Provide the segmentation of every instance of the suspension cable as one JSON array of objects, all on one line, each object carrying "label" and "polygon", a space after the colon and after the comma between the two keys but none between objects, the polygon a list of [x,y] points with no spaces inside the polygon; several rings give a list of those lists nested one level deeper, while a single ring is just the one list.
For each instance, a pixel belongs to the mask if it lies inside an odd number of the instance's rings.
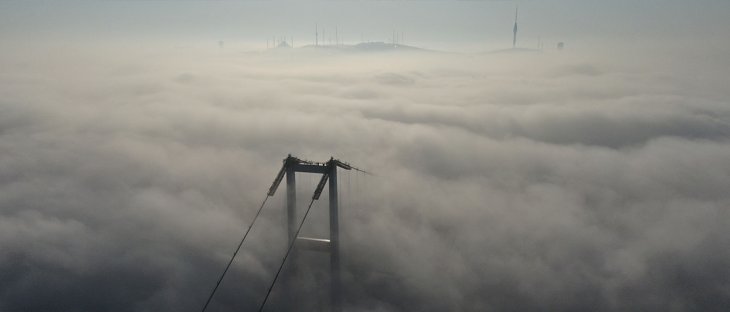
[{"label": "suspension cable", "polygon": [[208,306],[215,294],[224,277],[229,269],[238,252],[239,252],[252,227],[259,216],[266,202],[270,196],[267,193],[267,195],[261,204],[253,219],[245,232],[236,249],[213,289],[208,298],[203,308],[202,307],[202,312],[205,312]]},{"label": "suspension cable", "polygon": [[275,284],[285,264],[288,257],[291,252],[308,215],[315,200],[315,198],[312,198],[304,215],[294,236],[288,247],[287,251],[268,290],[266,295],[258,310],[260,312],[262,312],[265,306]]}]

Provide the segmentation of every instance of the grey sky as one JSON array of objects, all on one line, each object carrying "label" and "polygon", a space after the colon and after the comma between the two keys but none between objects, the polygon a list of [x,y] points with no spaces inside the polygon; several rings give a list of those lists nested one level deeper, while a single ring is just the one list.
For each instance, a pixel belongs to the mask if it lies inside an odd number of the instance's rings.
[{"label": "grey sky", "polygon": [[[194,42],[223,40],[234,43],[246,42],[261,45],[267,38],[284,35],[293,36],[298,43],[311,43],[314,39],[314,24],[318,23],[333,34],[336,25],[346,41],[355,42],[361,38],[376,41],[389,40],[393,31],[403,32],[410,43],[441,48],[457,45],[457,50],[463,46],[492,48],[510,41],[515,1],[190,1],[2,1],[2,36],[18,37],[22,40],[41,40],[54,37],[60,40],[105,41],[120,39]],[[725,1],[595,1],[557,0],[553,1],[521,1],[520,26],[520,42],[526,46],[534,46],[539,36],[551,42],[571,41],[577,44],[593,45],[595,41],[639,45],[656,41],[698,44],[703,43],[727,50],[727,43],[722,39],[728,28],[727,17],[730,13],[730,5]]]}]

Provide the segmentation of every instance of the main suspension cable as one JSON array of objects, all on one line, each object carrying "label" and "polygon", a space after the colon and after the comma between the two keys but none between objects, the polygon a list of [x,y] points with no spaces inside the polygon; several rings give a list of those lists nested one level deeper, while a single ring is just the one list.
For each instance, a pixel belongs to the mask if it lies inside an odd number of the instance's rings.
[{"label": "main suspension cable", "polygon": [[268,290],[266,295],[258,310],[260,312],[262,312],[265,306],[275,284],[283,268],[285,263],[295,244],[301,230],[316,198],[312,198],[305,213],[293,238],[289,245],[286,253]]},{"label": "main suspension cable", "polygon": [[237,254],[240,250],[252,227],[259,216],[266,202],[270,196],[267,193],[267,195],[261,204],[253,219],[247,229],[245,233],[239,243],[236,249],[225,268],[208,298],[201,312],[205,312],[207,308],[223,279],[229,269]]}]

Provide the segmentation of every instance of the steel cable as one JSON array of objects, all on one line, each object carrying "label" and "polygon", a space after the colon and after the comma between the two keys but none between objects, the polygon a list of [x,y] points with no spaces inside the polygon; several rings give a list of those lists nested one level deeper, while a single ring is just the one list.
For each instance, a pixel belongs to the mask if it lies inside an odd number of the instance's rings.
[{"label": "steel cable", "polygon": [[223,279],[230,267],[237,254],[240,250],[252,227],[256,221],[260,214],[266,202],[270,196],[268,194],[259,207],[257,212],[237,247],[220,277],[208,298],[201,312],[205,312],[207,308]]},{"label": "steel cable", "polygon": [[297,238],[303,226],[308,215],[315,200],[316,199],[312,198],[306,211],[294,236],[281,263],[273,280],[269,288],[265,297],[258,310],[260,312],[262,312],[265,306],[275,284],[285,264],[287,259],[293,248]]}]

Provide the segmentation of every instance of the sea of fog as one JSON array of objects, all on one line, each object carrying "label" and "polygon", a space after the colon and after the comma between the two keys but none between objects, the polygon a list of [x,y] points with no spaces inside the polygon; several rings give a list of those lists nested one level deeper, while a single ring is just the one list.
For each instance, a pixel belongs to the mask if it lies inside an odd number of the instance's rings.
[{"label": "sea of fog", "polygon": [[[0,311],[196,311],[202,306],[287,155],[320,162],[335,156],[374,174],[340,170],[343,290],[345,311],[711,311],[730,306],[730,95],[727,85],[728,56],[714,51],[605,49],[507,53],[350,53],[304,49],[265,52],[213,44],[207,47],[58,45],[0,51]],[[248,311],[258,307],[286,249],[284,188],[270,199],[210,306],[213,311]],[[267,306],[272,310],[323,310],[328,303],[328,257],[300,251],[298,276],[281,278]],[[302,236],[327,236],[327,196],[314,204]],[[297,179],[300,217],[319,176],[304,173]],[[285,283],[299,290],[299,297],[287,295]]]}]

